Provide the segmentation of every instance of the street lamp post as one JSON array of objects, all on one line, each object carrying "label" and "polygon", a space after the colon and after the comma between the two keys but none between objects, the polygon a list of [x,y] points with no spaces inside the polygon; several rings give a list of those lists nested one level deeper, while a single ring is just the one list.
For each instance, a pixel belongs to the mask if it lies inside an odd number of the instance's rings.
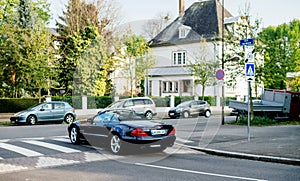
[{"label": "street lamp post", "polygon": [[[221,65],[222,63],[221,67],[223,71],[224,69],[224,62],[225,64],[224,59],[224,29],[225,31],[224,19],[225,9],[224,11],[225,7],[224,4],[224,0],[222,0],[222,7],[223,5],[222,10],[222,58]],[[221,122],[223,126],[225,122],[224,120],[224,116],[226,115],[224,115],[225,99],[225,90],[224,83],[223,81],[222,88],[222,115]]]}]

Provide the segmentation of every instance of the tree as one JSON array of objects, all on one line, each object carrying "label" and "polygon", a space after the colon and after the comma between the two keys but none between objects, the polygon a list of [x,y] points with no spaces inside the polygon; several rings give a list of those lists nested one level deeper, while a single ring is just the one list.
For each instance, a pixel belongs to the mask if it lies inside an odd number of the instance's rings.
[{"label": "tree", "polygon": [[215,81],[215,71],[218,64],[219,63],[214,60],[209,58],[210,57],[214,58],[214,54],[212,57],[208,50],[206,41],[203,37],[200,42],[199,54],[194,57],[196,57],[194,61],[188,61],[188,66],[189,64],[191,74],[195,77],[195,84],[200,84],[202,87],[202,100],[204,100],[204,94],[206,86],[214,85]]},{"label": "tree", "polygon": [[133,35],[133,34],[129,32],[123,36],[123,45],[121,45],[121,50],[119,50],[124,52],[118,54],[122,57],[120,57],[123,61],[124,62],[120,63],[122,69],[124,70],[123,73],[124,78],[126,78],[130,80],[129,86],[130,88],[130,95],[133,96],[137,85],[140,87],[143,80],[144,80],[148,70],[150,68],[155,64],[155,59],[153,58],[151,49],[148,44],[146,40],[141,36]]},{"label": "tree", "polygon": [[[255,43],[254,46],[254,52],[255,76],[254,87],[255,91],[255,95],[258,96],[258,87],[262,84],[263,70],[263,45],[259,39],[258,34],[260,30],[261,20],[257,19],[256,18],[253,22],[249,14],[250,4],[246,4],[244,9],[240,11],[240,19],[236,22],[232,24],[226,25],[226,30],[224,38],[224,52],[227,52],[224,55],[224,61],[226,76],[226,86],[235,88],[238,81],[237,77],[244,77],[245,73],[245,62],[246,64],[245,50],[246,46],[240,46],[240,40],[250,38],[254,38]],[[252,99],[252,92],[250,97]],[[252,87],[249,88],[252,89]]]},{"label": "tree", "polygon": [[18,1],[20,0],[1,0],[0,3],[0,25],[7,24],[15,24],[18,20],[18,11],[16,9],[17,4],[18,6]]},{"label": "tree", "polygon": [[51,71],[48,65],[50,64],[53,56],[52,52],[53,52],[50,32],[45,27],[50,15],[48,14],[49,10],[49,4],[44,0],[34,1],[36,2],[21,0],[23,1],[11,1],[1,2],[4,9],[1,9],[1,20],[0,37],[1,56],[0,63],[4,68],[0,74],[0,78],[2,82],[0,86],[6,89],[4,95],[14,97],[26,96],[26,94],[34,96],[40,95],[39,90],[48,88],[44,80],[44,79],[48,80],[49,72]]},{"label": "tree", "polygon": [[90,45],[86,49],[84,53],[80,56],[78,64],[76,71],[74,75],[74,82],[73,95],[83,95],[102,96],[106,94],[107,85],[107,81],[109,74],[108,70],[112,63],[110,57],[106,54],[107,52],[104,37],[98,36],[97,38],[93,39]]},{"label": "tree", "polygon": [[152,19],[147,21],[143,27],[143,31],[146,36],[145,37],[146,39],[150,39],[150,40],[156,36],[158,34],[170,23],[170,18],[171,20],[169,13],[163,14],[165,13],[159,13],[156,17]]},{"label": "tree", "polygon": [[[263,79],[265,87],[276,89],[286,89],[287,77],[286,79],[287,72],[299,71],[300,47],[299,48],[300,30],[300,20],[295,19],[288,24],[284,23],[276,27],[270,26],[262,30],[259,35],[260,38],[265,47],[264,62],[264,69],[263,71],[264,79]],[[297,77],[291,84],[293,89],[296,90],[300,86],[297,82]]]},{"label": "tree", "polygon": [[[67,94],[71,94],[73,78],[73,75],[83,53],[86,53],[87,49],[91,44],[95,40],[100,36],[105,38],[104,42],[100,41],[107,47],[101,50],[105,50],[108,52],[100,52],[103,54],[109,55],[114,41],[112,36],[114,29],[116,13],[113,2],[105,0],[98,0],[93,3],[88,3],[84,0],[70,0],[66,11],[60,19],[63,23],[58,23],[60,37],[58,39],[61,45],[60,48],[61,53],[61,57],[59,61],[59,68],[60,86],[65,89]],[[110,67],[107,67],[107,72],[109,72]],[[93,31],[96,30],[97,32]]]}]

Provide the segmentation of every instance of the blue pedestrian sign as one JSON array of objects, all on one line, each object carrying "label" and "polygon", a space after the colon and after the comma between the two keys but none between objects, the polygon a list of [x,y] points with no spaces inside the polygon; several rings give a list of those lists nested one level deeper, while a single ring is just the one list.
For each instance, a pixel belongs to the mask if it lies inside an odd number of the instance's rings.
[{"label": "blue pedestrian sign", "polygon": [[240,40],[240,46],[247,46],[254,45],[254,38],[250,38],[248,39],[244,39]]},{"label": "blue pedestrian sign", "polygon": [[255,67],[254,63],[246,63],[245,69],[246,73],[245,71],[246,76],[246,80],[249,81],[254,81],[255,71]]}]

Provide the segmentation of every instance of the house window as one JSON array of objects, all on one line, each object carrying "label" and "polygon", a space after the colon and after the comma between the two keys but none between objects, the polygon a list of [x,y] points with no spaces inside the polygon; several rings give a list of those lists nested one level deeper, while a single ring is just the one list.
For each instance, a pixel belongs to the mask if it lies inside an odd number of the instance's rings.
[{"label": "house window", "polygon": [[189,92],[189,90],[191,86],[191,81],[189,80],[183,80],[183,92]]},{"label": "house window", "polygon": [[173,64],[176,65],[186,65],[186,51],[180,51],[176,52],[173,52]]},{"label": "house window", "polygon": [[178,92],[178,82],[176,82],[178,81],[174,82],[174,91],[177,92]]},{"label": "house window", "polygon": [[167,92],[168,88],[167,90],[167,82],[163,82],[163,91],[166,92]]},{"label": "house window", "polygon": [[152,81],[149,81],[149,84],[148,95],[152,95]]},{"label": "house window", "polygon": [[169,92],[173,92],[173,86],[172,82],[169,82]]},{"label": "house window", "polygon": [[163,84],[163,92],[166,93],[177,93],[178,91],[178,82],[176,81],[164,81]]},{"label": "house window", "polygon": [[183,25],[181,26],[180,26],[178,30],[179,30],[179,38],[186,38],[186,37],[189,33],[189,32],[191,29],[191,27]]}]

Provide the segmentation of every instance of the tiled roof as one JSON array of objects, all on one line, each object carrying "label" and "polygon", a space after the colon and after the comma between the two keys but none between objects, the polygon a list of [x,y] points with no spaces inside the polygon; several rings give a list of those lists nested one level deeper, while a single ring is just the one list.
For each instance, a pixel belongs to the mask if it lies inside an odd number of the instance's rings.
[{"label": "tiled roof", "polygon": [[[175,19],[172,23],[163,30],[155,37],[151,41],[151,47],[158,46],[177,44],[190,43],[200,41],[201,37],[207,38],[208,39],[216,37],[220,37],[222,30],[222,6],[218,0],[207,0],[209,1],[196,2],[189,7],[185,12],[183,17],[179,17]],[[179,38],[179,28],[183,25],[190,27],[191,29],[188,34],[185,38]],[[225,8],[224,13],[224,17],[226,18],[233,17]]]}]

